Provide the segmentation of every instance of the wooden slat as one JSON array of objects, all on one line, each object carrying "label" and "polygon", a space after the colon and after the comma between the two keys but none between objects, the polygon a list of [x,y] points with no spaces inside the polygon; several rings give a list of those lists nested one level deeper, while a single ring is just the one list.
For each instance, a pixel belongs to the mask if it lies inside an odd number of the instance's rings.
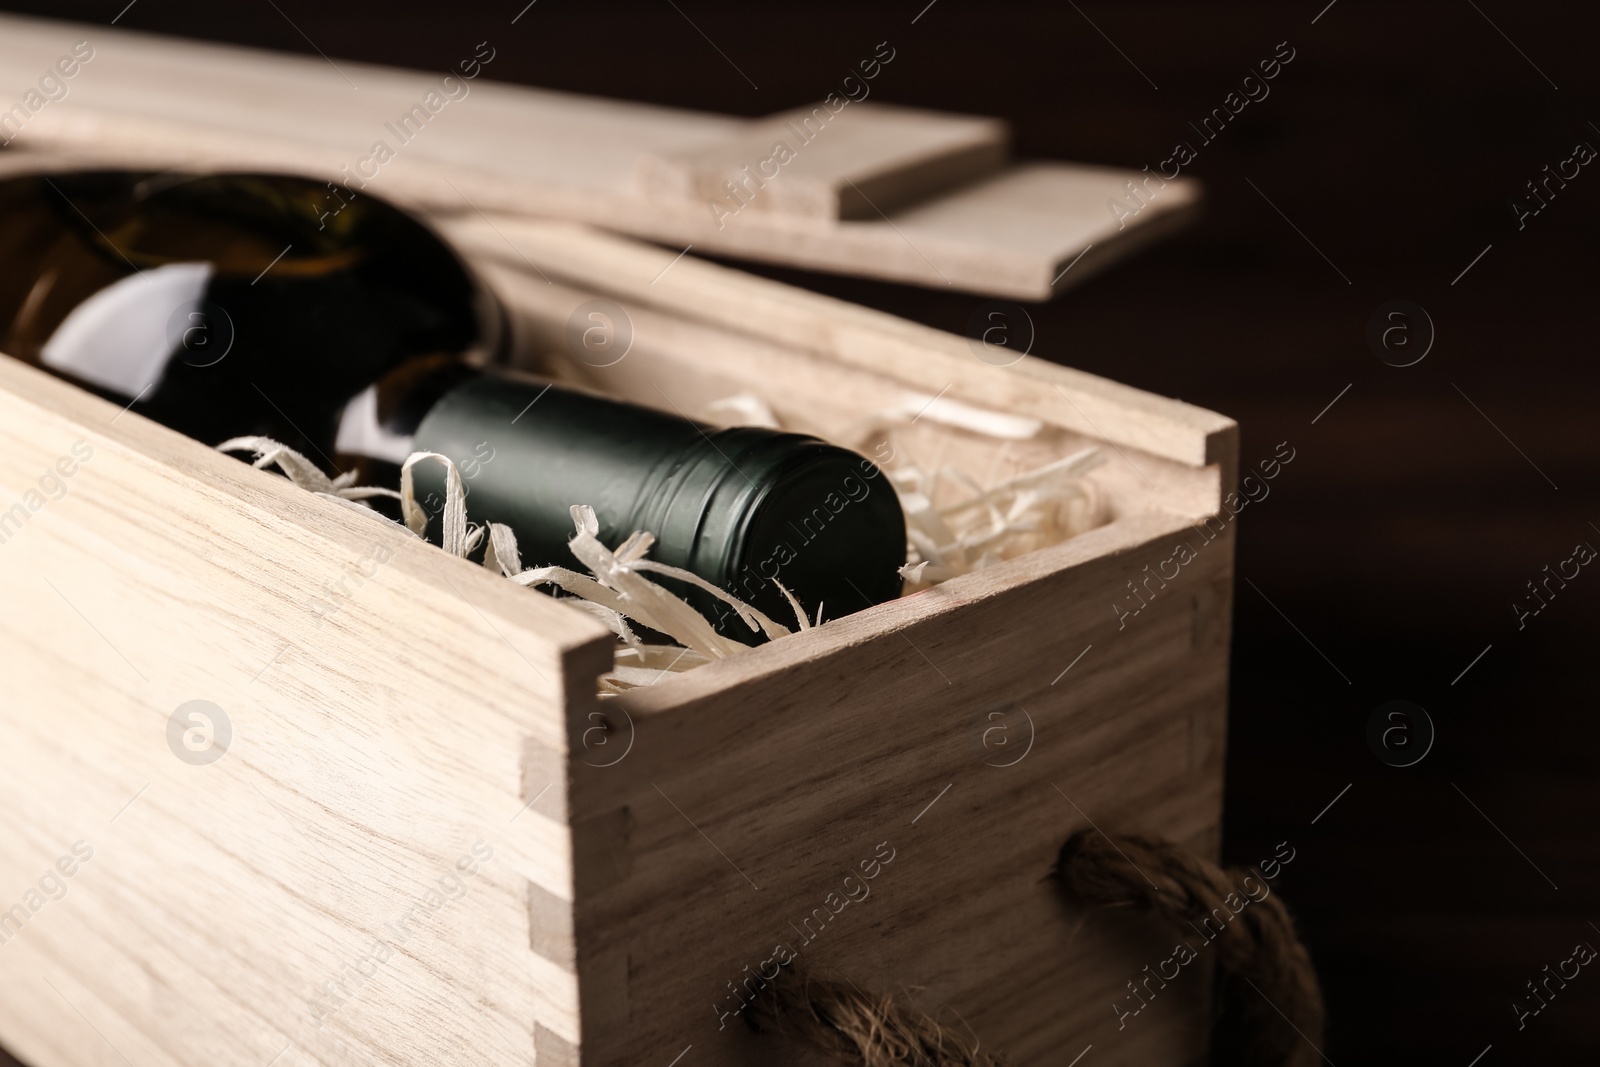
[{"label": "wooden slat", "polygon": [[[627,955],[626,977],[582,974],[585,1008],[625,1003],[628,1026],[585,1027],[585,1048],[602,1062],[644,1062],[693,1044],[698,1063],[813,1064],[776,1037],[751,1038],[736,1015],[723,1027],[713,1006],[782,942],[800,950],[799,965],[879,992],[914,988],[919,1005],[956,1012],[986,1043],[1020,1063],[1064,1061],[1090,1043],[1104,1064],[1197,1063],[1210,1022],[1207,984],[1197,971],[1121,1032],[1109,1004],[1172,948],[1172,931],[1067,907],[1048,877],[1063,839],[1086,825],[1165,836],[1214,856],[1219,840],[1227,646],[1233,539],[1218,537],[1122,631],[1109,605],[1144,563],[1167,557],[1187,528],[1180,519],[1152,515],[1116,524],[1019,561],[856,616],[622,698],[634,731],[634,751],[615,767],[574,767],[575,834],[605,842],[614,858],[598,864],[599,844],[578,847],[577,915],[580,956]],[[808,945],[795,928],[882,841],[897,858]],[[1005,713],[1011,748],[995,742],[993,712]]]},{"label": "wooden slat", "polygon": [[[112,29],[7,16],[0,19],[0,70],[8,84],[31,85],[78,39],[92,38],[95,57],[68,82],[69,95],[29,116],[13,144],[26,147],[70,146],[125,163],[291,170],[351,183],[376,195],[440,211],[567,218],[674,244],[772,262],[1027,299],[1046,299],[1190,217],[1199,196],[1199,184],[1185,178],[1165,183],[1134,172],[1054,162],[1011,167],[958,189],[859,218],[830,221],[753,208],[722,217],[703,199],[668,202],[646,194],[640,179],[643,160],[689,156],[717,143],[738,142],[761,124],[740,119],[494,83],[492,62],[448,99],[440,93],[440,75],[171,39]],[[933,185],[979,172],[985,155],[933,157]],[[397,127],[432,91],[443,103],[416,134]],[[1133,207],[1126,185],[1158,190],[1145,207],[1118,219],[1110,200]],[[798,164],[822,174],[852,174],[825,161],[822,140],[799,151],[820,161]],[[894,200],[914,168],[903,167],[882,189]],[[387,163],[369,162],[379,141],[395,153]],[[841,210],[855,212],[861,204],[846,200]]]},{"label": "wooden slat", "polygon": [[[940,422],[943,413],[958,402],[965,411],[1006,417],[973,382],[950,383],[936,402],[936,392],[881,373],[877,369],[685,317],[693,309],[643,305],[622,296],[632,338],[628,357],[604,367],[589,366],[570,352],[569,321],[606,292],[543,279],[528,271],[502,264],[481,264],[485,276],[515,310],[526,369],[673,413],[714,423],[723,422],[711,405],[739,393],[763,399],[789,429],[813,433],[871,454],[893,426],[893,436],[908,449],[905,461],[983,472],[995,480],[1019,474],[1104,439],[1038,419],[1029,438],[1009,439],[965,432]],[[1092,476],[1122,514],[1154,509],[1200,517],[1214,513],[1226,463],[1199,468],[1128,445],[1104,450],[1106,462]],[[1056,408],[1064,417],[1074,414],[1071,405],[1059,401]],[[939,351],[926,353],[926,363],[938,367]]]},{"label": "wooden slat", "polygon": [[1036,418],[1055,426],[1193,466],[1227,462],[1235,424],[1225,416],[1029,356],[1010,366],[996,366],[979,359],[967,339],[861,306],[727,268],[686,255],[674,262],[674,253],[572,224],[508,219],[492,225],[481,219],[440,220],[447,236],[474,255],[489,258],[544,282],[563,278],[617,299],[625,308],[643,306],[824,357],[828,361],[892,378],[929,400],[945,389],[958,398],[999,411]]},{"label": "wooden slat", "polygon": [[715,205],[712,211],[728,217],[744,212],[771,212],[822,221],[877,218],[879,211],[892,211],[1001,169],[1008,155],[1009,132],[1004,122],[869,103],[831,108],[825,105],[791,111],[754,123],[734,137],[667,154],[644,156],[640,167],[644,194],[668,201],[690,200]]}]

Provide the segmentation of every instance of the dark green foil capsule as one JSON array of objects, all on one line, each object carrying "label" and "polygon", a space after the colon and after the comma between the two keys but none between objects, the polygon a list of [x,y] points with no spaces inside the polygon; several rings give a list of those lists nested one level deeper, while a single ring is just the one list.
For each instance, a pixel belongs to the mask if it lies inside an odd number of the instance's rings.
[{"label": "dark green foil capsule", "polygon": [[[892,486],[871,460],[810,436],[753,427],[716,429],[665,413],[570,389],[495,375],[472,378],[445,391],[415,428],[414,448],[451,457],[463,474],[471,520],[501,522],[516,531],[524,565],[575,564],[566,546],[573,534],[572,505],[587,504],[595,508],[601,542],[613,547],[637,529],[656,535],[650,558],[693,572],[781,622],[793,624],[793,613],[776,582],[792,592],[811,617],[836,618],[900,594],[906,525]],[[688,583],[663,581],[716,621],[721,632],[741,640],[759,640],[725,603]],[[443,500],[444,474],[435,465],[417,467],[418,499]],[[430,536],[439,537],[440,519],[430,522]]]}]

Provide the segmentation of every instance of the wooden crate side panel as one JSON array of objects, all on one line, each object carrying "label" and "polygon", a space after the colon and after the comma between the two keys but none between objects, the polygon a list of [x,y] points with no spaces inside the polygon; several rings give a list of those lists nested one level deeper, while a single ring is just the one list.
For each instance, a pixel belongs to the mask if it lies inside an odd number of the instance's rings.
[{"label": "wooden crate side panel", "polygon": [[[1114,550],[1063,569],[1057,557],[992,593],[884,632],[861,614],[771,648],[773,664],[752,656],[617,702],[630,713],[635,745],[626,759],[609,768],[574,767],[576,910],[587,1063],[667,1061],[691,1043],[701,1063],[811,1063],[745,1031],[731,990],[786,943],[807,969],[849,977],[867,990],[917,989],[920,1004],[955,1009],[988,1041],[1024,1063],[1073,1054],[1092,1041],[1114,1063],[1189,1062],[1209,1025],[1207,985],[1198,978],[1119,1034],[1110,1003],[1143,966],[1171,954],[1173,932],[1081,912],[1063,903],[1048,877],[1062,840],[1085,825],[1162,835],[1213,855],[1218,844],[1232,536],[1217,537],[1122,630],[1110,604],[1145,563],[1167,558],[1187,526],[1150,516]],[[895,857],[866,882],[858,867],[891,851]]]},{"label": "wooden crate side panel", "polygon": [[685,255],[674,263],[674,252],[568,223],[529,219],[486,220],[472,216],[436,220],[449,238],[471,255],[525,275],[520,286],[503,273],[517,294],[542,304],[534,289],[558,280],[617,299],[625,308],[644,307],[814,354],[838,365],[895,380],[930,397],[947,388],[973,403],[1117,443],[1195,467],[1223,462],[1236,430],[1232,420],[1208,410],[1030,356],[1010,366],[994,366],[979,359],[967,339],[905,319]]},{"label": "wooden crate side panel", "polygon": [[[569,326],[603,293],[539,278],[525,268],[479,260],[488,279],[516,314],[520,350],[529,354],[525,369],[678,415],[716,422],[708,406],[737,394],[752,394],[767,402],[785,427],[845,443],[889,466],[920,461],[926,467],[945,464],[1000,480],[1056,460],[1085,446],[1101,446],[1106,463],[1092,474],[1118,515],[1154,508],[1199,516],[1217,509],[1219,466],[1198,467],[1129,445],[1106,449],[1102,438],[1065,428],[1081,398],[1047,392],[1055,419],[1035,421],[1032,437],[1004,438],[967,431],[939,421],[950,405],[1021,423],[1003,403],[1009,368],[983,366],[967,351],[964,357],[987,373],[937,386],[916,386],[876,368],[759,336],[743,335],[684,313],[622,298],[631,345],[624,359],[597,368],[570,356]],[[930,353],[929,379],[941,372],[936,350]],[[1196,432],[1190,443],[1197,455],[1206,450],[1206,442]],[[897,457],[891,435],[906,453]],[[861,443],[869,429],[878,433]]]},{"label": "wooden crate side panel", "polygon": [[[594,674],[610,662],[610,638],[587,618],[446,556],[392,526],[302,491],[9,360],[0,358],[0,518],[21,502],[0,546],[0,642],[8,656],[0,724],[0,807],[14,831],[0,836],[0,913],[0,968],[0,1040],[39,1067],[118,1062],[181,1064],[248,1062],[433,1064],[463,1054],[474,1062],[531,1063],[538,1025],[576,1041],[579,1014],[570,945],[530,950],[529,886],[571,902],[571,837],[564,819],[566,712],[592,706]],[[232,734],[221,750],[168,727],[181,704],[211,701]],[[545,797],[533,788],[531,751],[544,752]]]}]

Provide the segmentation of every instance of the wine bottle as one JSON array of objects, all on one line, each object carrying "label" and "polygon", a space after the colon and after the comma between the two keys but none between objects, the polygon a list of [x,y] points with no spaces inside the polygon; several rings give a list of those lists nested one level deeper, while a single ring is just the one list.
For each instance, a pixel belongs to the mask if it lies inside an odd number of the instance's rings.
[{"label": "wine bottle", "polygon": [[[615,545],[636,529],[657,535],[652,558],[685,568],[779,619],[789,614],[778,581],[809,611],[836,617],[899,595],[905,550],[904,519],[893,491],[871,460],[805,435],[749,427],[719,428],[507,371],[509,345],[505,311],[448,246],[416,219],[378,199],[297,177],[95,171],[0,180],[0,349],[210,445],[244,434],[273,437],[322,464],[330,475],[354,470],[359,484],[397,485],[399,464],[413,451],[439,451],[461,468],[471,520],[504,523],[515,530],[525,565],[570,564],[571,505],[593,505],[604,543]],[[443,472],[417,468],[417,493],[432,515],[428,534],[439,540]],[[675,583],[731,637],[755,639],[714,597]]]}]

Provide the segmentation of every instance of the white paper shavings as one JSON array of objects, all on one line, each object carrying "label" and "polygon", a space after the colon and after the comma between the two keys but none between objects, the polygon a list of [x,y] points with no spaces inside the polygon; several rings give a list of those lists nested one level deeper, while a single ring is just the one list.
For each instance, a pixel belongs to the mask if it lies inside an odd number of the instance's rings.
[{"label": "white paper shavings", "polygon": [[766,401],[752,393],[744,392],[715,400],[705,407],[706,416],[716,422],[728,425],[755,426],[773,429],[781,429],[779,420]]},{"label": "white paper shavings", "polygon": [[635,532],[612,552],[598,538],[598,522],[592,507],[578,504],[571,509],[577,533],[568,544],[574,556],[592,572],[592,578],[563,567],[536,567],[511,576],[514,581],[527,586],[553,585],[670,637],[708,659],[726,658],[749,646],[718,634],[710,621],[688,603],[643,575],[653,572],[693,584],[726,602],[752,630],[773,639],[793,632],[693,573],[643,558],[655,539],[651,533]]},{"label": "white paper shavings", "polygon": [[[793,631],[693,573],[645,558],[655,535],[637,530],[612,551],[600,541],[598,520],[591,505],[577,505],[570,508],[576,532],[568,545],[575,558],[591,571],[586,575],[567,567],[551,566],[522,569],[514,531],[502,524],[489,523],[483,563],[525,587],[554,586],[569,594],[566,603],[603,621],[619,638],[613,670],[600,677],[601,695],[613,695],[739,652],[750,646],[717,633],[712,623],[694,607],[645,575],[657,574],[694,585],[728,604],[750,629],[774,640]],[[633,632],[633,624],[649,628],[680,642],[679,646],[647,645]],[[446,516],[461,483],[451,467],[452,481],[447,482]],[[797,603],[790,597],[800,629],[810,628]],[[470,546],[482,538],[482,530],[456,543]],[[402,489],[402,504],[411,499],[409,482]]]},{"label": "white paper shavings", "polygon": [[[1106,461],[1101,451],[1091,447],[995,484],[983,485],[966,471],[948,465],[925,468],[907,457],[886,472],[900,499],[907,521],[908,563],[899,569],[907,593],[1073,538],[1107,521],[1106,501],[1097,483],[1083,476]],[[1036,439],[1045,429],[1042,420],[987,409],[952,399],[942,391],[934,395],[904,392],[886,411],[854,423],[843,431],[841,443],[854,444],[865,454],[920,421],[952,427],[978,437],[1004,442],[1002,457],[1011,442]],[[725,414],[724,422],[782,426],[769,407],[747,393],[708,404],[708,410]],[[759,409],[760,422],[745,414]]]},{"label": "white paper shavings", "polygon": [[913,585],[920,584],[923,575],[929,565],[929,560],[923,560],[914,564],[908,564],[901,566],[898,570],[899,575],[906,581]]},{"label": "white paper shavings", "polygon": [[[1105,462],[1105,455],[1097,448],[1087,448],[984,489],[961,471],[946,466],[933,474],[911,464],[887,472],[899,494],[907,522],[910,562],[899,571],[912,591],[1072,538],[1102,523],[1105,511],[1098,486],[1082,476]],[[940,506],[931,499],[940,480],[964,491],[963,499]]]},{"label": "white paper shavings", "polygon": [[921,418],[991,437],[1003,439],[1030,439],[1038,435],[1043,428],[1043,423],[1038,419],[995,411],[970,405],[949,398],[941,394],[930,397],[916,394],[906,394],[889,413],[891,417],[903,421],[916,421]]},{"label": "white paper shavings", "polygon": [[[619,637],[614,670],[600,677],[601,695],[613,695],[742,651],[750,646],[718,634],[710,621],[690,604],[644,575],[651,572],[691,584],[726,602],[749,628],[772,639],[795,632],[689,571],[644,558],[656,538],[648,532],[635,532],[614,550],[607,549],[598,537],[598,521],[591,506],[581,504],[570,509],[576,530],[569,549],[591,574],[557,566],[523,569],[515,533],[503,523],[473,524],[467,519],[464,482],[455,464],[444,454],[413,452],[402,465],[401,490],[353,486],[354,472],[331,479],[301,453],[265,437],[240,437],[217,446],[223,452],[249,451],[257,455],[256,468],[277,466],[300,488],[371,511],[353,502],[381,496],[399,499],[406,530],[420,538],[426,531],[430,517],[416,499],[413,469],[420,462],[435,462],[446,469],[442,548],[461,559],[483,546],[483,565],[526,587],[553,586],[571,595],[563,602],[600,620]],[[680,642],[680,646],[644,644],[634,632],[632,624],[647,627]],[[778,584],[795,613],[799,630],[812,628],[796,599]]]},{"label": "white paper shavings", "polygon": [[348,502],[354,502],[377,497],[400,499],[400,494],[391,489],[354,486],[355,472],[347,472],[333,479],[328,478],[322,470],[300,453],[269,438],[257,436],[232,438],[215,447],[220,452],[253,452],[256,458],[252,465],[259,470],[276,466],[297,486],[320,495]]}]

